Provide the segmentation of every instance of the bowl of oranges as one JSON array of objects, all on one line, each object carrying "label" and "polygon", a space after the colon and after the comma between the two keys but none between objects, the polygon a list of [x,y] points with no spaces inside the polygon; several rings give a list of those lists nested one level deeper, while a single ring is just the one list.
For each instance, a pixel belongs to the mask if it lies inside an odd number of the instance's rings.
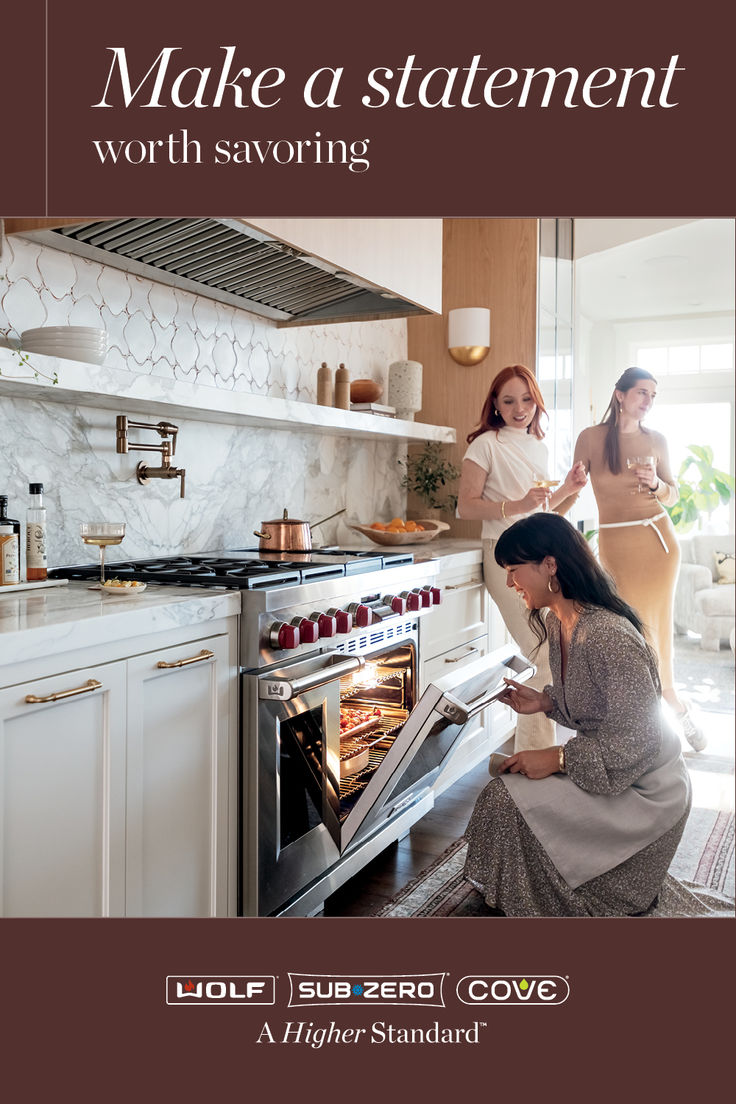
[{"label": "bowl of oranges", "polygon": [[395,516],[388,522],[375,522],[368,525],[354,525],[350,527],[361,533],[378,545],[407,545],[425,543],[437,537],[439,533],[451,528],[447,523],[430,519],[406,520]]}]

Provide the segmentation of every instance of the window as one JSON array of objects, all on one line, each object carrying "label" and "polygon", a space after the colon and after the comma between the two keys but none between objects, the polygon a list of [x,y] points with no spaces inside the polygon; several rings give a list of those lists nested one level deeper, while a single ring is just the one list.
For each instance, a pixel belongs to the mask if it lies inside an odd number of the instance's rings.
[{"label": "window", "polygon": [[681,344],[669,346],[644,346],[636,348],[634,362],[638,366],[652,373],[655,377],[732,371],[734,364],[734,343],[713,343],[700,344]]}]

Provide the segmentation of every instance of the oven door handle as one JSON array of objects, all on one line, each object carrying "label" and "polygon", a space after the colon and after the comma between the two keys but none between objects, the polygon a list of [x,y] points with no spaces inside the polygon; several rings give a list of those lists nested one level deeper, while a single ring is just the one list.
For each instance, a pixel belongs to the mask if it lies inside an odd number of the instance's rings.
[{"label": "oven door handle", "polygon": [[[493,690],[479,699],[469,704],[463,702],[450,693],[445,692],[435,708],[447,719],[455,724],[463,725],[473,718],[496,701],[507,690],[507,685],[503,681],[500,685],[496,685]],[[535,673],[536,669],[532,664],[526,670],[514,674],[515,681],[525,682]]]},{"label": "oven door handle", "polygon": [[[271,678],[260,678],[258,686],[258,695],[260,699],[290,700],[308,691],[334,681],[365,666],[365,659],[361,656],[340,657],[336,662],[328,662],[317,670],[307,675],[293,679]],[[331,657],[338,653],[330,653]]]}]

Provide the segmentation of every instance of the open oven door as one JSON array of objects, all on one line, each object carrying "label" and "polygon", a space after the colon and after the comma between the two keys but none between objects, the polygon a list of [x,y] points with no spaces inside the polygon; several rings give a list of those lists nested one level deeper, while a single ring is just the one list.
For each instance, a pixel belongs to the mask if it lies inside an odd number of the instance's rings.
[{"label": "open oven door", "polygon": [[447,759],[462,740],[466,724],[498,699],[505,689],[504,676],[523,682],[533,675],[535,667],[507,645],[455,672],[430,683],[405,722],[393,746],[378,767],[340,827],[339,847],[341,851],[356,843],[380,821],[409,804],[431,786]]}]

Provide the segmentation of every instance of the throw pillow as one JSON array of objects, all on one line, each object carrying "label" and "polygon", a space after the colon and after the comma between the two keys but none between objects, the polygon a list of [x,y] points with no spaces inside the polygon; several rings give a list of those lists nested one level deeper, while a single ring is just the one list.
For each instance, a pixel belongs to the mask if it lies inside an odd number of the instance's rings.
[{"label": "throw pillow", "polygon": [[734,553],[728,552],[715,551],[714,556],[716,565],[717,577],[718,584],[733,584],[736,580],[736,562]]}]

